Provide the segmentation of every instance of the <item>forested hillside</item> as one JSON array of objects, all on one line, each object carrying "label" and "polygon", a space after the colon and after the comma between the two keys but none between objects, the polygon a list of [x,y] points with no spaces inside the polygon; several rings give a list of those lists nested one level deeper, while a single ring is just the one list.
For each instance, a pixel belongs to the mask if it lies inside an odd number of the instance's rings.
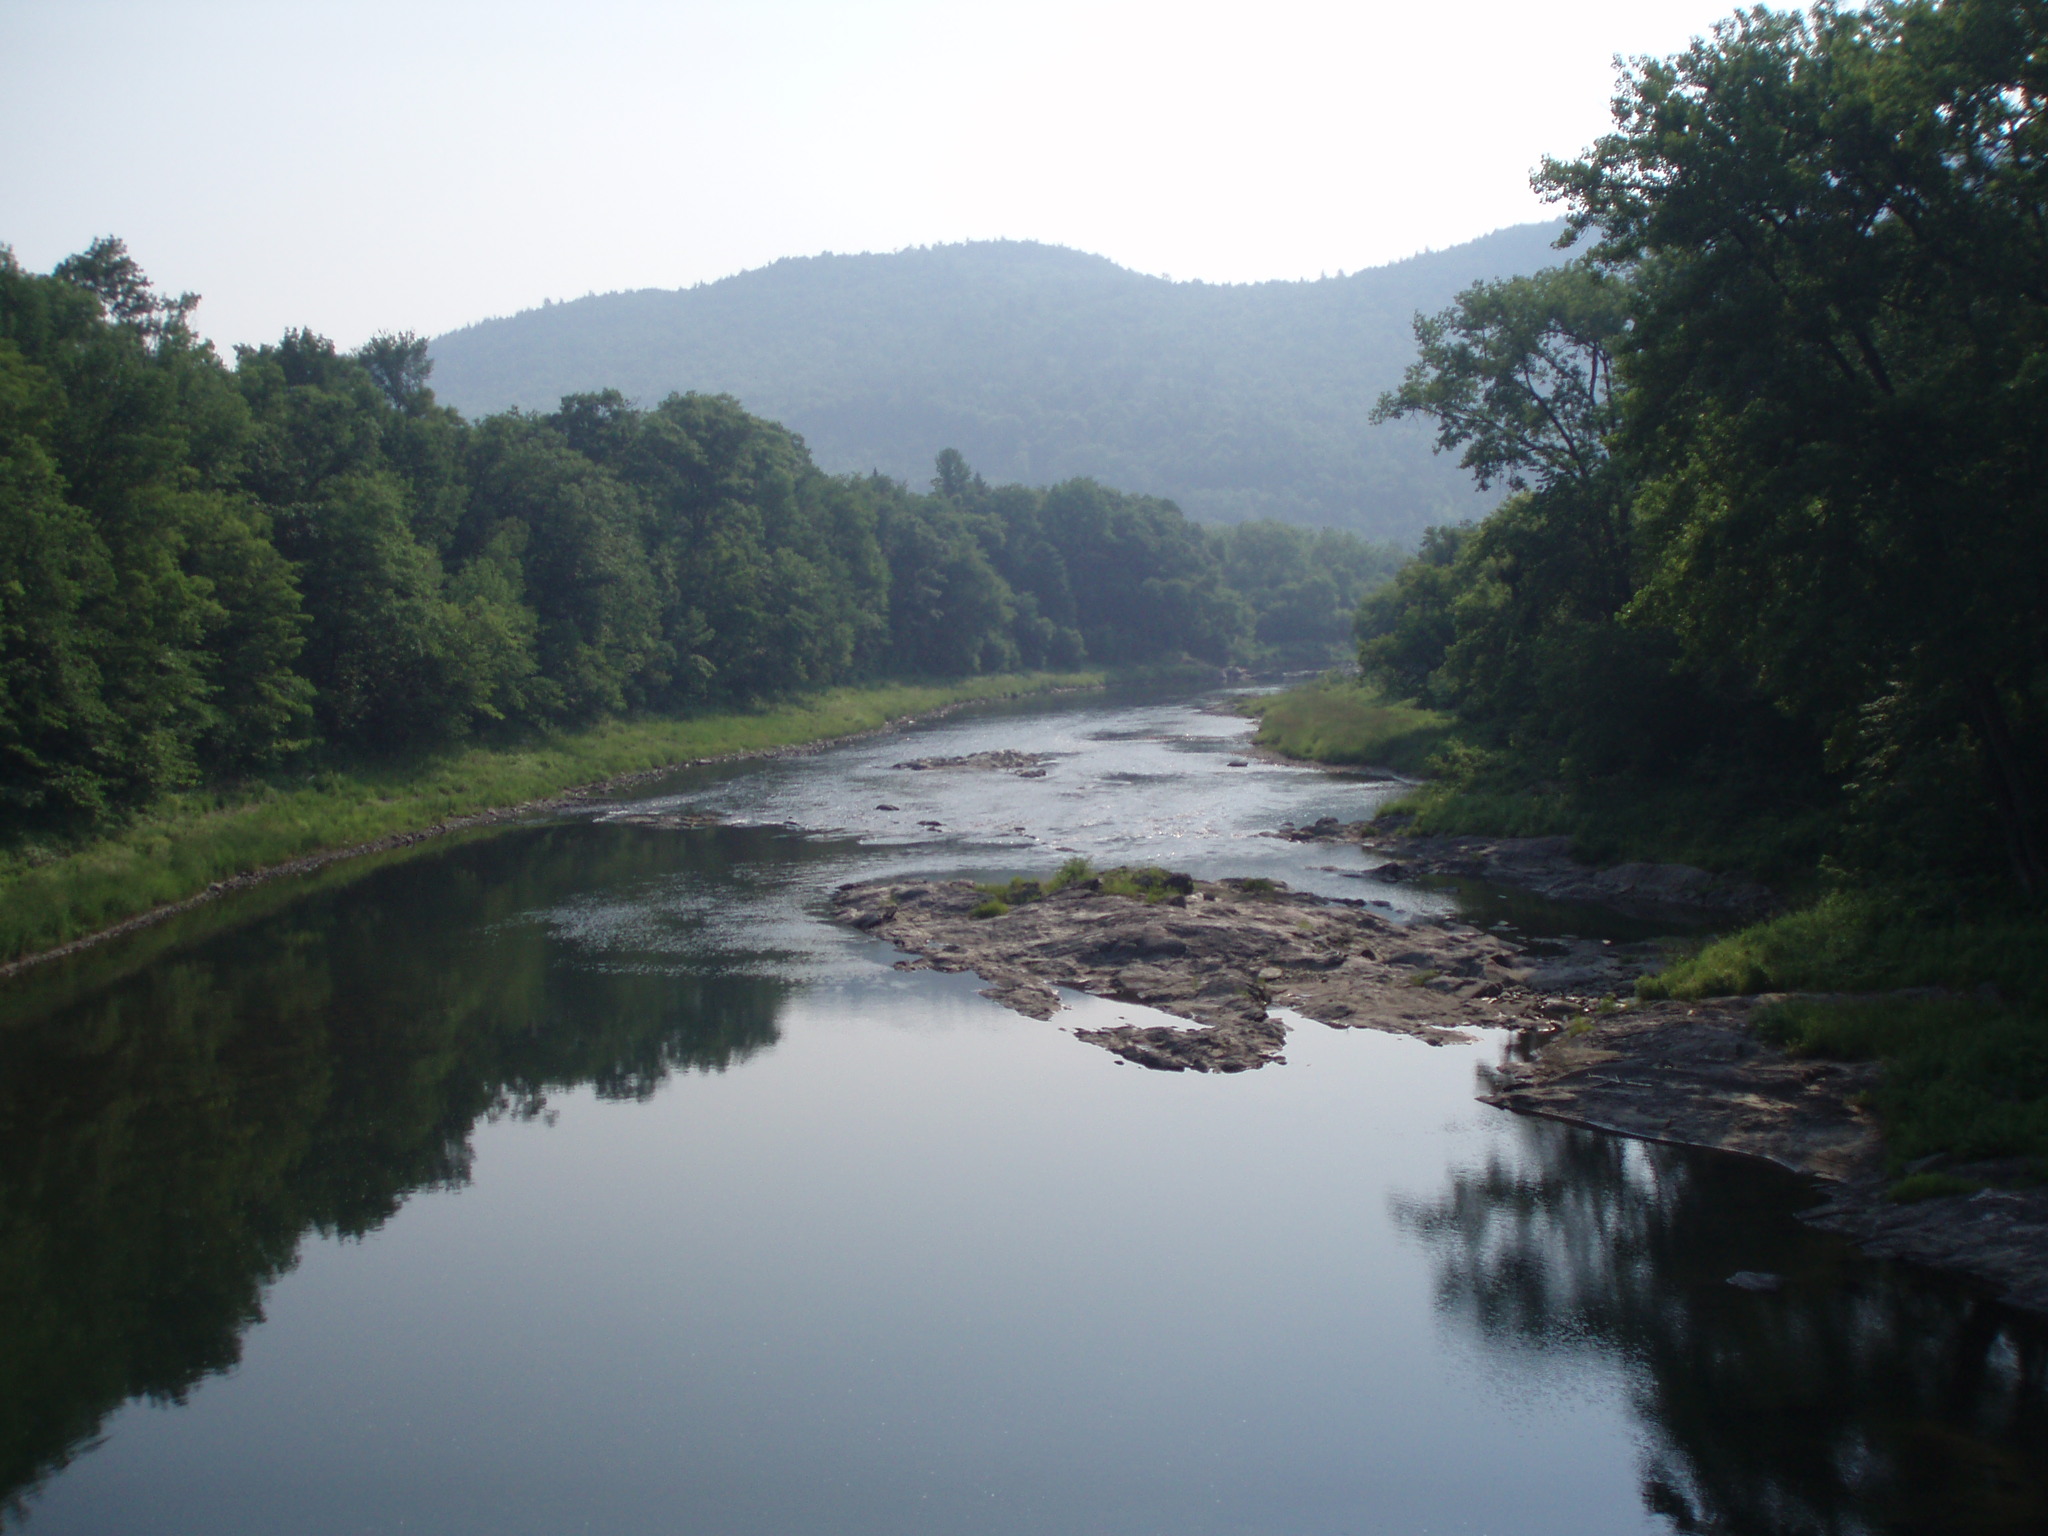
[{"label": "forested hillside", "polygon": [[1343,641],[1351,608],[1397,559],[1350,536],[1254,525],[1221,536],[1190,523],[1171,503],[1076,478],[1049,488],[992,487],[949,450],[928,493],[880,476],[828,476],[795,435],[724,396],[680,393],[642,410],[610,391],[570,395],[545,413],[505,412],[473,423],[436,401],[424,342],[384,335],[352,355],[303,330],[224,362],[191,329],[192,296],[160,297],[118,241],[103,240],[46,276],[28,273],[0,247],[0,843],[92,830],[174,788],[631,716],[741,707],[850,680],[1233,659],[1323,664]]},{"label": "forested hillside", "polygon": [[[1381,414],[1429,420],[1474,475],[1511,493],[1482,523],[1440,528],[1362,618],[1364,668],[1388,690],[1456,713],[1467,746],[1440,764],[1468,821],[1583,832],[1619,850],[1657,845],[1785,874],[1913,886],[1914,911],[1947,915],[1974,881],[2040,900],[2048,886],[2048,267],[2048,148],[2042,12],[1980,0],[1908,1],[1858,10],[1739,14],[1675,59],[1632,65],[1610,133],[1582,160],[1547,164],[1541,179],[1569,209],[1585,255],[1546,273],[1480,287],[1417,326],[1421,358]],[[1788,985],[1833,985],[1812,945]]]},{"label": "forested hillside", "polygon": [[677,391],[724,392],[799,433],[825,469],[920,480],[938,450],[955,446],[992,479],[1044,486],[1081,475],[1170,497],[1199,521],[1271,518],[1410,542],[1424,525],[1465,517],[1492,504],[1449,464],[1431,458],[1428,435],[1409,423],[1369,426],[1370,405],[1415,356],[1408,320],[1417,309],[1437,309],[1472,282],[1531,272],[1558,261],[1555,223],[1511,228],[1442,252],[1322,281],[1217,285],[1152,278],[1076,251],[1021,242],[987,242],[869,255],[796,258],[684,291],[652,290],[594,296],[477,324],[432,342],[440,397],[471,414],[508,408],[550,409],[563,394],[612,387],[645,404]]}]

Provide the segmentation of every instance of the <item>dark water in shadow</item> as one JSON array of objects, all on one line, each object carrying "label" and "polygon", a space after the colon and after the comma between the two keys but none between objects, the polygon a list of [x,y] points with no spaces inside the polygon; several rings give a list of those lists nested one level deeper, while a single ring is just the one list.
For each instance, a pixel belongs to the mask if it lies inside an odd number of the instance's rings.
[{"label": "dark water in shadow", "polygon": [[[708,808],[753,823],[680,831],[588,819],[542,823],[266,892],[0,992],[0,1485],[32,1532],[928,1532],[2015,1532],[2044,1530],[2043,1335],[1964,1291],[1865,1260],[1790,1219],[1805,1195],[1773,1171],[1516,1120],[1472,1102],[1472,1074],[1502,1043],[1443,1048],[1303,1024],[1284,1067],[1224,1080],[1142,1073],[1075,1042],[1059,1028],[1145,1012],[1088,1000],[1050,1025],[1003,1013],[961,979],[890,971],[886,948],[817,920],[830,885],[888,870],[1036,872],[1074,850],[1360,891],[1330,849],[1256,836],[1279,821],[1362,814],[1380,789],[1296,769],[1226,767],[1244,726],[1167,702],[1109,702],[1000,711],[815,757],[684,774],[636,809]],[[890,769],[892,761],[1006,746],[1056,752],[1044,779]],[[1789,1276],[1771,1296],[1727,1287],[1737,1268]]]},{"label": "dark water in shadow", "polygon": [[[1632,1365],[1634,1406],[1648,1432],[1642,1470],[1643,1502],[1679,1531],[1792,1532],[2009,1532],[2047,1529],[2048,1335],[1980,1296],[1930,1285],[1782,1218],[1803,1201],[1797,1180],[1777,1170],[1530,1120],[1479,1165],[1457,1171],[1442,1194],[1399,1207],[1404,1223],[1431,1243],[1440,1310],[1499,1351],[1603,1355]],[[1732,1267],[1781,1275],[1783,1289],[1760,1295],[1725,1283]]]}]

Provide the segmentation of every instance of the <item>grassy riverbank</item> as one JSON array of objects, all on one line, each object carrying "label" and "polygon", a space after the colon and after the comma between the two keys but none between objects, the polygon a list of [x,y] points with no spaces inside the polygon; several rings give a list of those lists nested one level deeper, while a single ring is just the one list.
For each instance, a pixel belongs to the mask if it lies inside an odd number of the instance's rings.
[{"label": "grassy riverbank", "polygon": [[1896,1173],[1915,1169],[1899,1187],[1902,1199],[1953,1191],[1958,1181],[1939,1169],[1988,1158],[2027,1157],[2048,1176],[2048,965],[2048,914],[2017,905],[2001,890],[1878,889],[1823,882],[1821,856],[1839,831],[1838,812],[1825,798],[1789,799],[1783,787],[1707,771],[1685,779],[1600,784],[1596,793],[1548,782],[1520,769],[1510,753],[1478,747],[1447,716],[1384,699],[1369,686],[1334,678],[1245,703],[1261,721],[1257,744],[1302,760],[1387,767],[1430,778],[1389,808],[1404,829],[1423,833],[1571,837],[1576,855],[1594,864],[1637,859],[1691,863],[1760,877],[1798,899],[1792,910],[1705,943],[1639,984],[1643,997],[1689,999],[1777,992],[1808,994],[1760,1014],[1758,1032],[1796,1055],[1881,1062],[1882,1085],[1872,1098]]},{"label": "grassy riverbank", "polygon": [[216,883],[326,852],[431,829],[464,817],[544,799],[577,786],[645,773],[692,760],[763,751],[849,736],[955,704],[1068,687],[1100,686],[1103,673],[986,676],[944,686],[897,685],[839,689],[803,701],[752,712],[608,722],[582,731],[547,734],[514,745],[476,746],[397,763],[377,764],[170,796],[118,831],[66,849],[26,848],[0,854],[0,962],[33,954],[203,892]]},{"label": "grassy riverbank", "polygon": [[1873,1097],[1894,1171],[1910,1174],[1895,1193],[1909,1199],[1974,1188],[1940,1169],[1981,1159],[2029,1158],[2037,1175],[2048,1176],[2048,975],[2039,958],[2048,952],[2048,914],[1999,905],[1972,911],[1949,896],[1846,890],[1714,941],[1638,985],[1644,996],[1688,998],[1769,992],[1804,993],[1761,1012],[1757,1032],[1795,1055],[1881,1062],[1882,1080]]},{"label": "grassy riverbank", "polygon": [[1293,690],[1243,700],[1240,711],[1260,722],[1253,739],[1256,746],[1294,758],[1326,764],[1370,766],[1405,775],[1419,774],[1451,737],[1453,723],[1449,717],[1417,706],[1388,700],[1375,689],[1341,676],[1329,676]]},{"label": "grassy riverbank", "polygon": [[1255,745],[1303,761],[1379,768],[1428,780],[1383,809],[1409,831],[1440,835],[1569,836],[1576,856],[1589,863],[1680,862],[1751,876],[1783,889],[1807,885],[1836,820],[1832,805],[1786,798],[1782,784],[1754,785],[1740,775],[1708,771],[1688,778],[1660,781],[1609,779],[1590,786],[1567,786],[1532,770],[1509,751],[1482,746],[1450,715],[1388,698],[1370,684],[1333,674],[1299,688],[1243,701],[1241,711],[1260,720]]}]

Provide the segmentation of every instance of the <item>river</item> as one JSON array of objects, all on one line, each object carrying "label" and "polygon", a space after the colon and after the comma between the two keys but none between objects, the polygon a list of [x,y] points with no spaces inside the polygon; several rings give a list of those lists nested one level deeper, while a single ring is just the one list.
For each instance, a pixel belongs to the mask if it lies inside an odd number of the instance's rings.
[{"label": "river", "polygon": [[[2048,1333],[1960,1287],[1868,1258],[1794,1220],[1805,1190],[1773,1168],[1524,1120],[1474,1102],[1475,1075],[1511,1046],[1501,1034],[1451,1047],[1301,1022],[1282,1065],[1231,1077],[1146,1073],[1065,1032],[1148,1011],[1082,997],[1050,1024],[1006,1013],[965,977],[894,970],[888,946],[820,920],[832,885],[889,874],[1041,874],[1068,856],[1274,878],[1419,914],[1478,897],[1357,882],[1358,851],[1262,836],[1282,822],[1367,815],[1387,785],[1237,757],[1247,728],[1186,698],[1108,696],[996,706],[812,755],[686,771],[611,804],[273,884],[10,983],[0,1003],[0,1475],[9,1525],[44,1536],[209,1533],[890,1533],[1349,1533],[2011,1533],[2048,1530]],[[1051,754],[1043,777],[890,765],[1003,747]],[[1590,935],[1587,915],[1503,901],[1480,916]],[[1727,1285],[1743,1269],[1786,1277],[1770,1294]],[[715,813],[713,826],[620,820]]]}]

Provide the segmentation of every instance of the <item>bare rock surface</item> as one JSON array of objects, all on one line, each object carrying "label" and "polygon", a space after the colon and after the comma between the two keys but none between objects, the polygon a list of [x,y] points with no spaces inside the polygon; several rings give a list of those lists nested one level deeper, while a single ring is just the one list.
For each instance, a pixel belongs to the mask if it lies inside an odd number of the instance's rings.
[{"label": "bare rock surface", "polygon": [[2007,1303],[2048,1312],[2048,1193],[2037,1187],[1999,1188],[2024,1170],[1997,1164],[1956,1164],[1940,1170],[1962,1180],[1986,1182],[1984,1190],[1895,1204],[1877,1127],[1859,1101],[1878,1079],[1875,1064],[1796,1060],[1755,1038],[1750,1018],[1767,997],[1644,1004],[1592,1018],[1554,1036],[1531,1061],[1502,1067],[1486,1103],[1627,1135],[1765,1158],[1816,1180],[1827,1200],[1801,1217],[1852,1238],[1866,1251],[1963,1275],[1994,1289]]},{"label": "bare rock surface", "polygon": [[1630,916],[1691,922],[1752,919],[1773,909],[1775,895],[1762,885],[1682,864],[1636,862],[1607,866],[1585,865],[1572,858],[1570,837],[1527,838],[1423,835],[1394,832],[1363,822],[1343,823],[1329,816],[1307,827],[1283,827],[1278,835],[1293,841],[1357,842],[1364,852],[1383,861],[1359,873],[1389,883],[1425,876],[1484,880],[1553,899],[1597,905]]},{"label": "bare rock surface", "polygon": [[1532,1063],[1507,1063],[1486,1102],[1648,1139],[1710,1147],[1761,1157],[1803,1173],[1843,1183],[1878,1171],[1881,1159],[1876,1128],[1851,1100],[1875,1084],[1874,1065],[1795,1060],[1758,1040],[1750,1029],[1751,998],[1694,1003],[1664,1002],[1632,1005],[1612,1014],[1590,1016],[1545,1042]]},{"label": "bare rock surface", "polygon": [[670,829],[687,829],[721,824],[725,818],[721,812],[692,810],[670,813],[632,813],[616,814],[599,818],[603,824],[655,827]]},{"label": "bare rock surface", "polygon": [[1011,749],[999,749],[958,756],[925,757],[894,763],[892,767],[899,770],[919,771],[953,769],[992,771],[1041,771],[1047,757],[1043,754]]},{"label": "bare rock surface", "polygon": [[989,918],[971,916],[986,895],[969,882],[872,882],[841,887],[833,898],[837,917],[918,956],[904,966],[976,973],[989,984],[985,994],[1030,1017],[1051,1018],[1059,1009],[1058,987],[1149,1006],[1195,1022],[1195,1031],[1156,1026],[1081,1031],[1079,1037],[1145,1066],[1167,1070],[1237,1071],[1279,1061],[1287,1027],[1267,1012],[1276,1005],[1337,1028],[1372,1027],[1435,1041],[1459,1038],[1462,1025],[1527,1023],[1545,1010],[1589,1005],[1542,996],[1604,967],[1629,983],[1654,960],[1647,952],[1616,960],[1617,945],[1546,946],[1558,954],[1536,955],[1466,925],[1442,921],[1394,922],[1359,902],[1319,897],[1267,881],[1197,882],[1180,875],[1176,894],[1155,904],[1102,891],[1099,881],[1082,882]]}]

